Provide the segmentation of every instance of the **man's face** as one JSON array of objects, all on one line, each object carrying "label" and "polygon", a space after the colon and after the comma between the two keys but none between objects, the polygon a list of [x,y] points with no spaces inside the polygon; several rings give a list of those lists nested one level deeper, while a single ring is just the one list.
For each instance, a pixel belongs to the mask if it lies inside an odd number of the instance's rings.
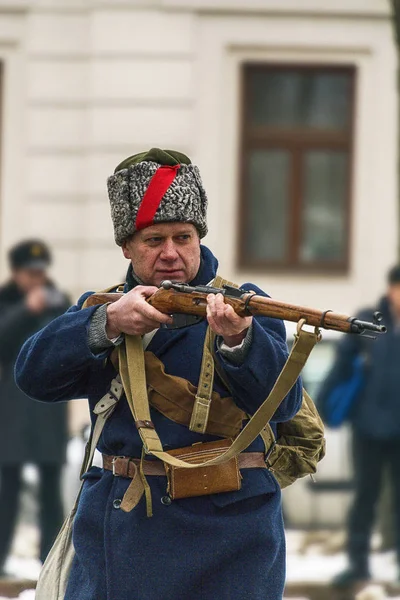
[{"label": "man's face", "polygon": [[153,225],[137,232],[128,240],[122,246],[125,258],[130,259],[136,274],[146,285],[159,286],[163,280],[171,280],[185,282],[189,282],[195,278],[200,266],[200,241],[198,233],[194,225],[183,223],[163,223]]},{"label": "man's face", "polygon": [[389,286],[388,291],[388,296],[392,309],[398,317],[399,315],[400,317],[400,283],[394,283]]},{"label": "man's face", "polygon": [[37,287],[44,286],[47,280],[46,272],[42,269],[19,268],[12,271],[12,278],[18,287],[23,293],[27,294],[32,290]]}]

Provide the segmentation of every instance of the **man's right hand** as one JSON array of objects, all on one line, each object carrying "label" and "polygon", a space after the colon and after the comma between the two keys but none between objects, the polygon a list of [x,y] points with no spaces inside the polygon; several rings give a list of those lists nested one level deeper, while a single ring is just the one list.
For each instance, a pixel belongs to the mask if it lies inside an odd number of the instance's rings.
[{"label": "man's right hand", "polygon": [[35,314],[39,314],[43,312],[47,306],[46,292],[45,288],[41,286],[37,286],[32,289],[25,297],[25,303],[27,307],[30,312]]},{"label": "man's right hand", "polygon": [[113,339],[117,337],[122,333],[130,335],[143,335],[150,332],[164,324],[172,323],[172,318],[168,315],[162,313],[151,306],[145,300],[159,289],[153,286],[138,286],[113,303],[108,305],[107,310],[107,318],[106,333],[109,339]]}]

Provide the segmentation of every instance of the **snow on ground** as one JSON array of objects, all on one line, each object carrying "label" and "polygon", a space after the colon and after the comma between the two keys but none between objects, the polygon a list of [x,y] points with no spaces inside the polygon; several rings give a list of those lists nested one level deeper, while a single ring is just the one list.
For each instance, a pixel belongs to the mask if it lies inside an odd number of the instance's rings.
[{"label": "snow on ground", "polygon": [[[287,547],[287,581],[292,582],[329,582],[333,577],[347,566],[346,556],[343,551],[327,555],[322,553],[321,544],[317,543],[309,547],[305,553],[298,552],[304,540],[305,533],[300,531],[286,531]],[[396,582],[398,574],[396,558],[394,552],[386,552],[382,553],[374,552],[371,555],[371,570],[373,579],[383,582]]]}]

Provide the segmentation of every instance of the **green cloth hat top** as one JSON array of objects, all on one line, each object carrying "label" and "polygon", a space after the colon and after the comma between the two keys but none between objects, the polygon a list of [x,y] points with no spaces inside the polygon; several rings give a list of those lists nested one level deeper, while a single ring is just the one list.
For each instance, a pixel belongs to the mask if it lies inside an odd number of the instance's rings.
[{"label": "green cloth hat top", "polygon": [[140,162],[151,161],[164,166],[175,166],[179,164],[185,164],[187,165],[192,164],[190,158],[186,155],[177,151],[171,150],[164,150],[157,148],[152,148],[151,150],[144,152],[138,153],[127,158],[123,161],[115,168],[114,173],[127,168]]},{"label": "green cloth hat top", "polygon": [[116,244],[120,245],[136,231],[157,223],[174,222],[185,222],[194,224],[201,238],[207,234],[206,212],[208,203],[198,167],[192,164],[189,157],[178,151],[153,148],[148,151],[139,153],[127,158],[116,167],[114,173],[108,179],[107,183]]}]

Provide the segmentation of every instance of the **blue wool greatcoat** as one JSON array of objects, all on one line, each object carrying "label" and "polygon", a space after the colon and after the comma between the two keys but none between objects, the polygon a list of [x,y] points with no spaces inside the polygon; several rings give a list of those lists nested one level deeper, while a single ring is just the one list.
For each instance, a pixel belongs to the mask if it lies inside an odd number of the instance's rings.
[{"label": "blue wool greatcoat", "polygon": [[[118,505],[131,481],[93,466],[87,474],[74,526],[73,539],[76,553],[65,600],[281,600],[283,591],[285,571],[285,546],[280,489],[273,475],[267,469],[250,469],[243,471],[242,490],[235,492],[173,501],[169,506],[160,502],[166,496],[166,477],[148,477],[152,491],[154,517],[147,519],[144,497],[130,513],[123,512]],[[81,309],[86,293],[78,303],[26,342],[21,351],[16,366],[16,382],[29,396],[45,402],[63,401],[87,396],[91,409],[107,391],[115,370],[108,358],[110,350],[94,355],[88,347],[88,330],[95,307]],[[268,395],[287,357],[284,325],[279,319],[255,318],[252,343],[242,365],[235,366],[217,350],[217,358],[229,382],[236,404],[248,413],[254,413]],[[178,329],[160,329],[147,348],[164,362],[166,373],[186,378],[194,385],[198,383],[204,339],[207,323],[202,321],[198,324]],[[124,395],[105,427],[98,446],[100,452],[110,455],[141,457],[141,443]],[[217,438],[191,432],[187,427],[176,424],[152,408],[152,419],[166,450]],[[301,384],[299,380],[274,415],[273,423],[291,419],[301,406]],[[217,261],[206,247],[202,247],[202,264],[193,284],[207,284],[216,275]],[[214,389],[224,396],[231,395],[216,376]],[[248,450],[263,451],[262,439],[258,438]],[[260,291],[251,283],[244,288]]]}]

